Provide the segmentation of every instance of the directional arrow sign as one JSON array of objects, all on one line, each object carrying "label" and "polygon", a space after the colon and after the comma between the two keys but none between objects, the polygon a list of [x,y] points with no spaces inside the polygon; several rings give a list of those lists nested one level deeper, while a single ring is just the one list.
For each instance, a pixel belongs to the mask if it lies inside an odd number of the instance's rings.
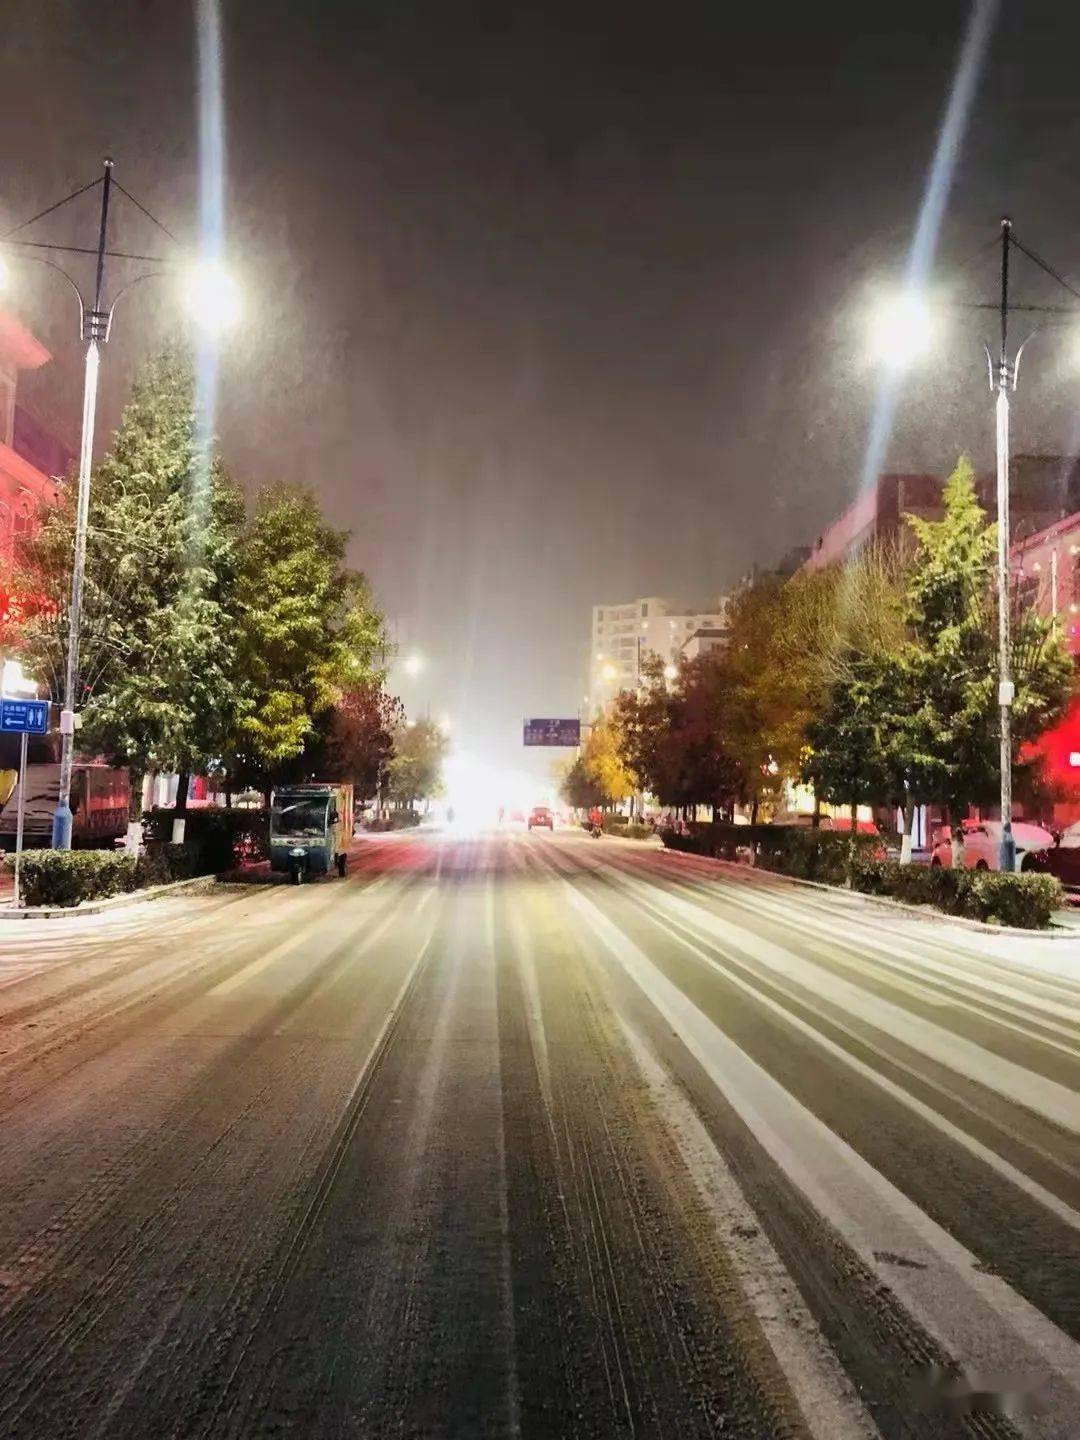
[{"label": "directional arrow sign", "polygon": [[0,732],[11,733],[30,733],[43,734],[48,731],[49,713],[49,702],[44,700],[2,698],[0,702]]}]

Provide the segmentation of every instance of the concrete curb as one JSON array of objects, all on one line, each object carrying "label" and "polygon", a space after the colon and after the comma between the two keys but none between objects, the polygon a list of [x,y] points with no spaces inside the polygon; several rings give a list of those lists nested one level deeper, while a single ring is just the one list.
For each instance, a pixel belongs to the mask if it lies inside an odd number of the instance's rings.
[{"label": "concrete curb", "polygon": [[939,911],[930,906],[918,906],[883,896],[874,896],[821,882],[817,882],[735,862],[664,848],[668,853],[692,861],[707,861],[724,871],[765,877],[784,883],[854,900],[885,913],[900,913],[928,923],[944,922],[971,932],[1000,936],[1046,940],[1072,940],[1080,944],[1080,929],[1053,925],[1043,930],[997,925]]},{"label": "concrete curb", "polygon": [[211,888],[217,884],[217,876],[201,876],[157,886],[147,887],[118,895],[81,903],[74,906],[28,907],[15,910],[9,907],[0,907],[0,923],[8,921],[69,918],[95,914],[171,895]]}]

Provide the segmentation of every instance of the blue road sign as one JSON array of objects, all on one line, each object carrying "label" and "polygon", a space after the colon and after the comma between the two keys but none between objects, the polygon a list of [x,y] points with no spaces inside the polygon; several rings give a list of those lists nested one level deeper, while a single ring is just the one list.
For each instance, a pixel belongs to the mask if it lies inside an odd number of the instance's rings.
[{"label": "blue road sign", "polygon": [[39,700],[2,698],[0,702],[0,732],[11,733],[30,733],[43,734],[48,731],[49,717],[49,701]]},{"label": "blue road sign", "polygon": [[524,745],[529,746],[554,746],[575,747],[580,745],[580,720],[576,718],[567,718],[557,719],[542,718],[538,719],[527,719],[524,724]]}]

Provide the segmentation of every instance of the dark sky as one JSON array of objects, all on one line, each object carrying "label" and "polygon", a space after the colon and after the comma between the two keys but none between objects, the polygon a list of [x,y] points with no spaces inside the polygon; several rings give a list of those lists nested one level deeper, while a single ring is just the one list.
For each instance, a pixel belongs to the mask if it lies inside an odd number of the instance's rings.
[{"label": "dark sky", "polygon": [[[590,605],[640,594],[711,595],[821,530],[857,487],[876,379],[865,360],[861,321],[869,285],[903,266],[968,6],[919,0],[900,6],[539,4],[247,2],[225,5],[229,251],[245,291],[245,321],[227,348],[219,425],[227,460],[246,485],[283,477],[313,484],[334,519],[353,531],[352,559],[369,574],[403,641],[430,656],[430,671],[406,698],[452,716],[465,743],[517,761],[521,715],[574,712],[581,695]],[[185,240],[193,236],[197,211],[193,15],[175,0],[7,0],[0,48],[5,106],[0,220],[11,223],[93,175],[106,150],[116,157],[118,178]],[[1080,112],[1074,67],[1079,24],[1058,0],[1005,4],[975,103],[942,236],[940,274],[955,274],[1011,211],[1019,234],[1066,271],[1080,270]],[[891,468],[946,470],[961,447],[986,462],[993,430],[977,321],[965,321],[906,391],[888,457]],[[1075,449],[1072,400],[1080,388],[1056,338],[1033,348],[1015,419],[1020,449]],[[57,366],[27,391],[74,435],[79,361],[72,316],[60,286],[32,283],[12,304],[57,353]],[[133,367],[168,322],[168,305],[147,286],[119,316],[107,355],[103,423],[114,424]],[[994,295],[994,260],[988,253],[961,281],[969,298]],[[119,211],[115,240],[141,246],[155,239],[133,211]],[[93,203],[71,219],[93,237]]]}]

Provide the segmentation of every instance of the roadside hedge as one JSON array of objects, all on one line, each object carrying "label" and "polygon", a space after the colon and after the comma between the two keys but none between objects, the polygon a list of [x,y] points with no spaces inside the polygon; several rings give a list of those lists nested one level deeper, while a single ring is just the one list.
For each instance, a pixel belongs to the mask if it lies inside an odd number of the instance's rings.
[{"label": "roadside hedge", "polygon": [[[184,848],[192,854],[193,874],[218,874],[235,868],[243,859],[260,860],[269,856],[269,815],[265,808],[254,809],[201,806],[186,810]],[[143,831],[148,853],[157,854],[161,847],[170,847],[175,808],[158,808],[144,813]]]},{"label": "roadside hedge", "polygon": [[84,901],[107,898],[139,889],[188,878],[197,873],[195,853],[186,846],[167,845],[138,858],[121,851],[89,850],[58,851],[50,849],[28,850],[22,856],[20,876],[23,901],[28,906],[74,906]]},{"label": "roadside hedge", "polygon": [[604,833],[635,840],[642,840],[651,838],[654,832],[651,826],[630,821],[625,815],[616,814],[604,814],[602,818],[602,828]]},{"label": "roadside hedge", "polygon": [[1048,928],[1055,911],[1065,902],[1063,888],[1055,876],[1026,872],[1015,874],[934,866],[901,865],[897,862],[860,858],[855,867],[854,888],[864,893],[889,896],[911,904],[928,904],[945,912],[1005,926],[1034,929]]},{"label": "roadside hedge", "polygon": [[890,897],[909,904],[930,905],[946,913],[1017,928],[1044,929],[1065,900],[1062,886],[1054,876],[1028,872],[1018,874],[906,864],[882,858],[882,839],[872,835],[856,835],[853,855],[851,833],[778,826],[737,826],[721,823],[691,826],[685,835],[669,829],[661,832],[664,845],[674,850],[732,860],[756,847],[758,865],[773,872],[835,885],[846,885],[850,875],[853,888],[863,893]]},{"label": "roadside hedge", "polygon": [[418,827],[422,816],[414,810],[403,810],[401,811],[392,811],[385,817],[374,817],[364,823],[364,829],[369,833],[385,833]]},{"label": "roadside hedge", "polygon": [[738,825],[728,822],[691,823],[686,834],[667,828],[660,831],[664,846],[681,851],[734,861],[755,854],[757,866],[795,877],[835,884],[846,884],[853,848],[857,857],[874,855],[882,850],[882,839],[876,835],[856,834],[853,841],[849,832],[770,824]]}]

